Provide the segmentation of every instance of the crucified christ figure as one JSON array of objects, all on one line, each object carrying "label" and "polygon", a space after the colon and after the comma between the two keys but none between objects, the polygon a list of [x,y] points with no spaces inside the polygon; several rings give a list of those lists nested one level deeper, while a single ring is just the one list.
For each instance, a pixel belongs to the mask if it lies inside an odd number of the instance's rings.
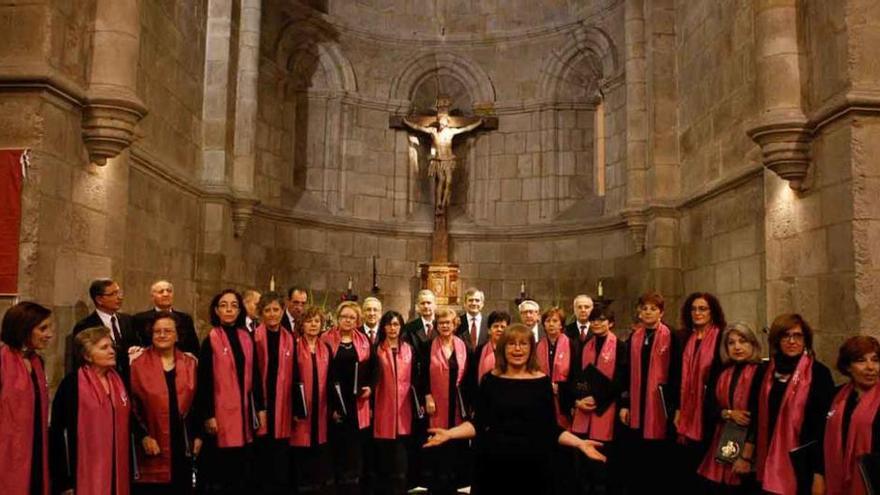
[{"label": "crucified christ figure", "polygon": [[449,115],[451,100],[447,97],[440,97],[436,100],[437,116],[410,116],[402,118],[405,125],[414,130],[426,133],[431,135],[433,147],[437,154],[431,157],[429,168],[429,176],[435,179],[435,213],[443,214],[450,201],[452,175],[457,162],[452,150],[453,139],[456,135],[471,131],[483,123],[483,119],[478,117],[461,117]]}]

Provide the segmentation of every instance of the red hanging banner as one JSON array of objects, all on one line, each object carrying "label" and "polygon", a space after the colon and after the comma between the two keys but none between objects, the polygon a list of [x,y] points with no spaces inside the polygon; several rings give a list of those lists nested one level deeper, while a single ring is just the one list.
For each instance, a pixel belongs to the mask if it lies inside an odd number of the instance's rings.
[{"label": "red hanging banner", "polygon": [[18,294],[19,239],[21,216],[21,196],[25,165],[27,159],[26,150],[0,150],[0,294]]}]

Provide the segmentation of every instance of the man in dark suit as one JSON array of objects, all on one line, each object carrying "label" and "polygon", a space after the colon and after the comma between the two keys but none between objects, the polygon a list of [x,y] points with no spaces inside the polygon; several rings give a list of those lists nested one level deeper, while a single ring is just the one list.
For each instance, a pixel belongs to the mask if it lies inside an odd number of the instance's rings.
[{"label": "man in dark suit", "polygon": [[573,341],[576,339],[582,344],[586,342],[590,336],[589,327],[589,316],[595,304],[589,295],[581,294],[574,298],[573,305],[573,311],[576,318],[565,327],[564,331],[568,338]]},{"label": "man in dark suit", "polygon": [[471,287],[465,293],[465,304],[466,312],[459,316],[461,321],[457,330],[456,335],[466,342],[470,350],[472,351],[484,343],[488,338],[488,328],[487,321],[483,316],[481,312],[484,306],[484,294],[481,290]]},{"label": "man in dark suit", "polygon": [[[105,327],[111,330],[111,338],[116,352],[117,370],[127,379],[129,367],[128,354],[139,351],[143,345],[134,328],[131,316],[120,312],[124,296],[123,291],[117,283],[110,279],[97,279],[92,282],[89,288],[89,294],[95,306],[95,311],[83,319],[76,323],[72,331],[73,336],[86,329],[94,327]],[[72,339],[68,342],[68,370],[76,368],[73,357],[73,344]]]},{"label": "man in dark suit", "polygon": [[151,285],[151,296],[153,308],[133,315],[134,326],[141,341],[148,345],[151,341],[149,327],[153,321],[153,317],[156,312],[163,311],[171,312],[175,316],[178,338],[177,347],[182,351],[197,355],[199,350],[199,340],[194,325],[193,318],[188,314],[173,308],[174,296],[174,289],[172,284],[165,280],[160,280]]},{"label": "man in dark suit", "polygon": [[308,293],[306,289],[297,286],[293,286],[288,291],[288,300],[285,309],[285,313],[282,317],[281,324],[287,329],[291,331],[298,330],[297,325],[300,320],[306,305],[308,304]]},{"label": "man in dark suit", "polygon": [[524,300],[518,307],[521,322],[531,331],[533,338],[536,342],[540,340],[545,335],[544,330],[540,322],[540,307],[536,301],[532,300]]},{"label": "man in dark suit", "polygon": [[409,341],[418,353],[427,352],[429,340],[435,335],[435,322],[436,298],[432,291],[426,289],[418,291],[416,303],[416,309],[419,316],[406,324],[403,329],[403,334]]},{"label": "man in dark suit", "polygon": [[377,340],[379,323],[382,315],[382,304],[380,300],[373,296],[367,296],[364,300],[362,307],[363,317],[364,321],[361,329],[370,340],[371,344],[375,344]]}]

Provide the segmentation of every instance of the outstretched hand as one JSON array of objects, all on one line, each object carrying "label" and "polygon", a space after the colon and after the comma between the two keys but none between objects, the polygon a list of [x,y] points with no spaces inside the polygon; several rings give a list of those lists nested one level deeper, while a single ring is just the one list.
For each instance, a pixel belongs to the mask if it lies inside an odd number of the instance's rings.
[{"label": "outstretched hand", "polygon": [[439,428],[431,428],[427,430],[430,435],[427,441],[423,446],[427,448],[440,446],[453,438],[447,429]]},{"label": "outstretched hand", "polygon": [[588,458],[601,462],[606,462],[607,460],[606,456],[601,453],[597,448],[603,445],[601,442],[596,441],[587,439],[583,439],[578,445],[578,450],[585,454]]}]

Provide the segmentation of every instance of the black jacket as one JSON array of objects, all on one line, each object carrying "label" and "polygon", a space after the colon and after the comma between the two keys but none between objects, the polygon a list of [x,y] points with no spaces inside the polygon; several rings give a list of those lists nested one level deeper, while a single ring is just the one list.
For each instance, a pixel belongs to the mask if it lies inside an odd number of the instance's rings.
[{"label": "black jacket", "polygon": [[[197,357],[199,352],[199,340],[194,325],[193,318],[188,314],[184,312],[171,309],[177,321],[177,327],[178,339],[177,346],[181,351],[190,353]],[[151,340],[148,327],[156,311],[154,308],[149,310],[135,314],[132,318],[134,327],[141,341],[147,344],[151,343]]]}]

